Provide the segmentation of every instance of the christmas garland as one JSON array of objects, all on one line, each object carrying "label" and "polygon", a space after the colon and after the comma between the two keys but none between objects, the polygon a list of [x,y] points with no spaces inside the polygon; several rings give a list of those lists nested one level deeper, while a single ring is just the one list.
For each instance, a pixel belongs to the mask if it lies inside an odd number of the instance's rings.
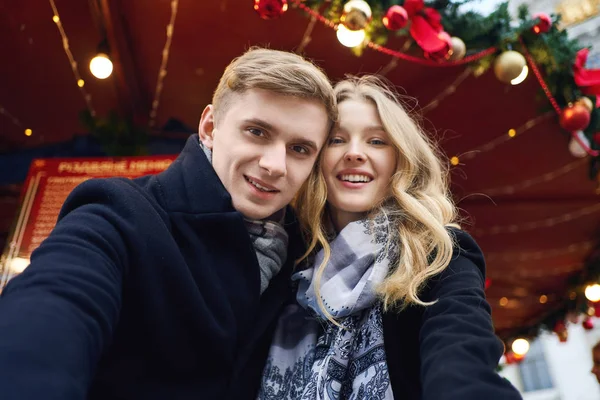
[{"label": "christmas garland", "polygon": [[[421,0],[255,0],[255,11],[264,19],[277,18],[287,10],[288,2],[333,29],[345,29],[364,32],[364,39],[351,49],[360,56],[366,47],[411,62],[440,67],[468,64],[477,77],[492,69],[500,81],[513,84],[526,65],[531,69],[541,87],[540,99],[545,99],[539,113],[554,109],[565,133],[571,135],[570,152],[577,157],[590,156],[590,178],[600,180],[600,72],[584,68],[588,51],[575,40],[569,39],[565,30],[560,28],[561,15],[530,14],[526,5],[519,7],[516,22],[511,18],[507,3],[500,4],[490,15],[485,16],[473,11],[461,12],[461,6],[472,1],[434,0],[426,3]],[[586,296],[586,289],[600,282],[600,245],[589,257],[582,272],[570,279],[567,292],[557,301],[559,305],[545,315],[521,328],[500,332],[507,346],[506,363],[518,362],[521,358],[509,350],[513,341],[519,338],[532,339],[544,331],[554,332],[562,342],[567,340],[567,323],[582,323],[584,329],[593,329],[592,316],[600,316],[600,303],[592,303]],[[405,37],[403,50],[385,47],[390,38]],[[597,286],[598,297],[600,301],[600,286]]]},{"label": "christmas garland", "polygon": [[[575,40],[569,39],[565,30],[560,28],[561,15],[539,14],[531,16],[526,5],[520,6],[516,22],[511,18],[507,3],[500,4],[490,15],[485,16],[473,11],[461,12],[461,6],[474,0],[453,1],[447,0],[349,0],[254,0],[256,10],[263,19],[277,18],[286,11],[289,3],[301,9],[333,29],[339,30],[362,31],[365,39],[351,49],[360,56],[367,47],[412,62],[441,67],[468,63],[477,77],[492,68],[500,81],[513,84],[527,64],[542,87],[542,93],[548,100],[545,107],[554,109],[565,132],[572,137],[569,149],[577,157],[591,156],[590,179],[600,179],[600,102],[600,70],[584,69],[588,51]],[[408,46],[402,50],[385,47],[390,38],[404,37]]]}]

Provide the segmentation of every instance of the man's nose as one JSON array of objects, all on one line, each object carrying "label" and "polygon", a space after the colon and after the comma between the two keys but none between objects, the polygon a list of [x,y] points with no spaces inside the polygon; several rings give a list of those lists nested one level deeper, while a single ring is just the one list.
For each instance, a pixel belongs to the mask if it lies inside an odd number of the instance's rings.
[{"label": "man's nose", "polygon": [[263,169],[267,171],[268,175],[275,178],[285,176],[287,173],[287,168],[286,164],[287,158],[287,148],[283,145],[278,145],[267,148],[265,152],[260,159],[259,166]]}]

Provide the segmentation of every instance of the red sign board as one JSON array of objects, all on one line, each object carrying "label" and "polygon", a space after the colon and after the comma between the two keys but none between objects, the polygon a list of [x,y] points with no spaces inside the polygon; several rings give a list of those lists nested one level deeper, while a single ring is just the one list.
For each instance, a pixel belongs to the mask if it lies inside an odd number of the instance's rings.
[{"label": "red sign board", "polygon": [[84,158],[36,159],[32,163],[22,191],[19,211],[4,252],[0,260],[0,291],[10,279],[21,272],[28,266],[30,255],[49,234],[55,225],[58,214],[68,194],[80,183],[91,178],[119,177],[134,178],[146,175],[159,173],[167,168],[177,155],[169,156],[134,157],[120,158]]}]

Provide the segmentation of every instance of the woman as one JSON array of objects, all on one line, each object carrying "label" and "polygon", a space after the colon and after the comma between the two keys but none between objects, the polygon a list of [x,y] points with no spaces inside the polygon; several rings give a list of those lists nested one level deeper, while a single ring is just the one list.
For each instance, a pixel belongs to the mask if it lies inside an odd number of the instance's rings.
[{"label": "woman", "polygon": [[296,205],[299,217],[311,240],[304,262],[292,279],[297,285],[296,302],[288,306],[279,319],[258,399],[398,399],[465,400],[520,399],[518,392],[494,371],[504,347],[494,334],[489,306],[484,295],[485,266],[482,253],[471,237],[456,226],[457,212],[451,200],[446,179],[447,174],[428,139],[402,107],[392,92],[384,87],[376,77],[368,76],[341,81],[335,89],[339,105],[339,120],[322,155],[319,168],[298,195]]}]

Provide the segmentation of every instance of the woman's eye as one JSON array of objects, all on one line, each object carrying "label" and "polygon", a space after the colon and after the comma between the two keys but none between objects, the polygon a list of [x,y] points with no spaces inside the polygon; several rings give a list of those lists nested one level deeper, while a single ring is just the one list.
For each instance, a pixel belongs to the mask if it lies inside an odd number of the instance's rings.
[{"label": "woman's eye", "polygon": [[329,144],[331,145],[332,144],[336,144],[343,143],[343,140],[340,138],[334,137],[329,140]]},{"label": "woman's eye", "polygon": [[370,143],[374,145],[384,145],[386,144],[383,140],[379,139],[372,139]]}]

